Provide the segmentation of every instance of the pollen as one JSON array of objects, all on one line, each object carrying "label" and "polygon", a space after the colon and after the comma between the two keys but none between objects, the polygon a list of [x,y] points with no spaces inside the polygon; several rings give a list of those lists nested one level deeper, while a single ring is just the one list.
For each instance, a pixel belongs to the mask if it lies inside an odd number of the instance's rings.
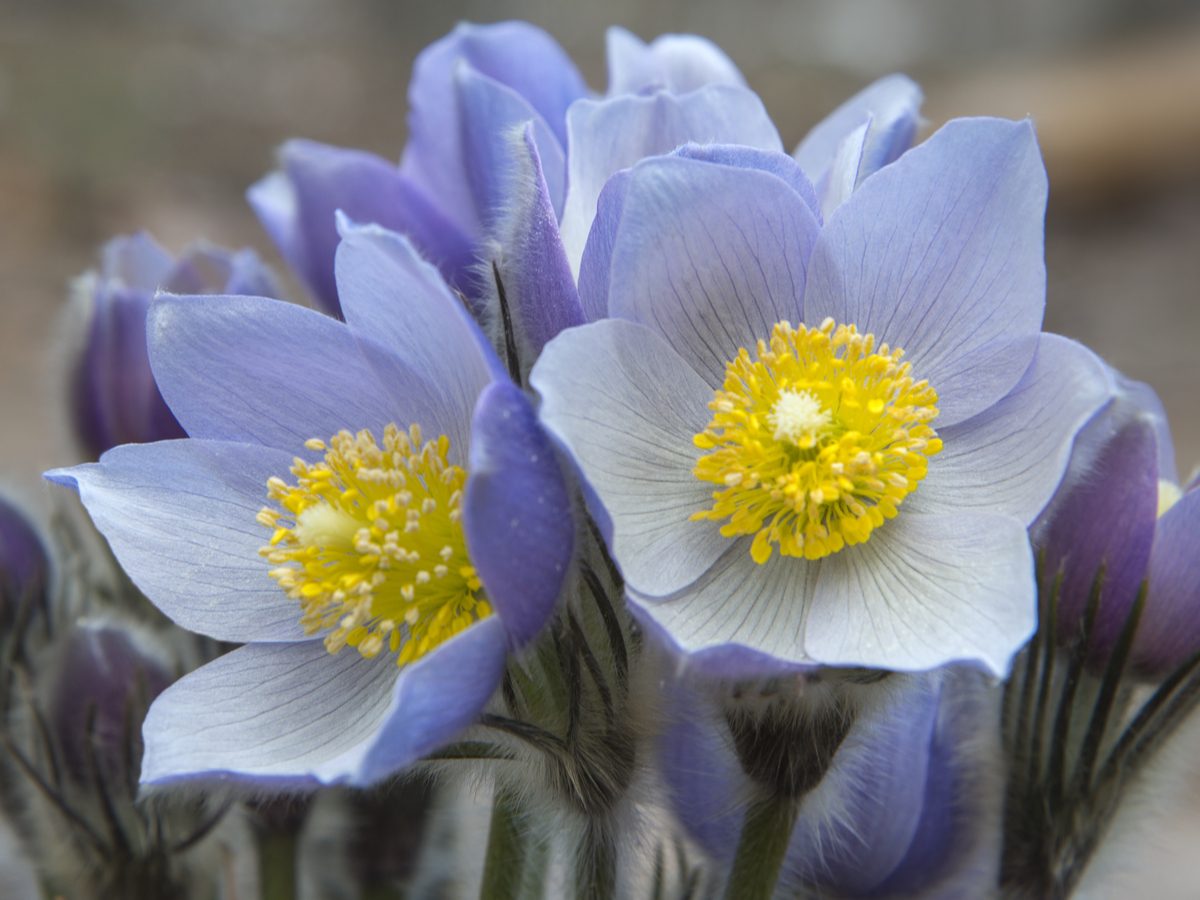
[{"label": "pollen", "polygon": [[693,442],[703,452],[693,470],[698,479],[717,485],[710,508],[693,513],[692,520],[722,521],[721,534],[730,538],[753,535],[750,552],[756,563],[765,563],[776,549],[784,556],[818,559],[867,540],[884,521],[897,515],[898,507],[926,476],[929,459],[943,447],[931,424],[938,414],[936,391],[924,380],[915,380],[901,349],[876,344],[875,336],[827,319],[815,328],[776,323],[768,340],[758,340],[754,354],[743,347],[726,367],[724,382],[708,406],[713,418]]},{"label": "pollen", "polygon": [[326,650],[335,654],[348,644],[369,659],[387,650],[400,666],[412,662],[492,612],[480,580],[468,556],[460,515],[467,472],[447,460],[450,444],[446,435],[425,442],[417,424],[405,431],[390,423],[384,430],[381,444],[370,431],[340,432],[327,441],[315,437],[304,443],[308,450],[324,454],[320,463],[295,458],[291,470],[293,483],[274,476],[267,481],[267,495],[272,504],[259,511],[256,521],[270,530],[269,542],[258,552],[270,565],[269,575],[300,607],[300,621],[307,635],[323,633]]}]

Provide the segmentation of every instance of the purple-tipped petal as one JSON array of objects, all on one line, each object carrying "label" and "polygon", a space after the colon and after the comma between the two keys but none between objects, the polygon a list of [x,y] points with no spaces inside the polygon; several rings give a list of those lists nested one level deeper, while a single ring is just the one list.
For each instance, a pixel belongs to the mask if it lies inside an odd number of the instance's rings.
[{"label": "purple-tipped petal", "polygon": [[990,407],[1015,385],[1031,361],[1035,345],[1026,339],[1040,331],[1045,289],[1043,249],[1046,176],[1030,123],[988,119],[964,119],[951,121],[931,138],[862,184],[828,221],[812,254],[803,320],[814,324],[829,316],[904,350],[917,378],[927,378],[939,395],[939,424],[946,427]]},{"label": "purple-tipped petal", "polygon": [[1056,335],[1042,334],[1035,340],[1038,348],[1033,363],[1011,393],[985,412],[938,432],[945,444],[941,452],[930,459],[928,475],[905,505],[912,511],[947,513],[975,510],[1008,514],[1030,524],[1045,506],[1062,480],[1070,457],[1074,436],[1113,395],[1115,387],[1106,365],[1082,345]]},{"label": "purple-tipped petal", "polygon": [[848,100],[811,130],[795,151],[794,157],[814,183],[820,181],[829,171],[845,140],[857,130],[866,125],[867,131],[862,142],[862,165],[857,168],[860,180],[896,159],[910,147],[919,121],[919,111],[923,96],[919,86],[904,75],[894,74],[878,80]]},{"label": "purple-tipped petal", "polygon": [[45,545],[30,517],[17,505],[0,494],[0,627],[6,635],[20,617],[18,610],[23,603],[42,601],[50,579],[50,558]]},{"label": "purple-tipped petal", "polygon": [[582,254],[596,211],[597,200],[609,176],[650,156],[667,153],[689,142],[739,144],[767,150],[781,150],[779,136],[757,96],[745,89],[715,84],[680,96],[660,92],[649,96],[626,96],[598,102],[583,100],[574,104],[568,112],[568,190],[562,217],[562,238],[573,271],[578,271]]},{"label": "purple-tipped petal", "polygon": [[728,544],[713,523],[688,521],[691,514],[707,506],[711,488],[692,475],[697,453],[691,439],[705,424],[711,388],[674,350],[653,332],[624,320],[611,319],[565,331],[547,345],[531,374],[531,383],[542,397],[541,419],[573,456],[613,522],[611,548],[629,586],[653,595],[670,593],[688,585],[711,566]]},{"label": "purple-tipped petal", "polygon": [[805,288],[807,263],[820,227],[810,207],[778,177],[758,169],[741,169],[675,157],[645,161],[633,171],[611,260],[609,315],[632,320],[656,331],[715,388],[723,384],[726,366],[743,347],[754,347],[780,320],[799,321]]},{"label": "purple-tipped petal", "polygon": [[574,530],[569,499],[555,452],[525,395],[512,383],[496,382],[482,393],[473,419],[469,474],[464,497],[463,520],[470,557],[484,584],[488,598],[516,646],[526,643],[537,634],[553,610],[572,554]]},{"label": "purple-tipped petal", "polygon": [[[584,323],[584,317],[575,283],[561,243],[555,211],[542,171],[540,159],[531,124],[520,133],[510,135],[509,146],[512,185],[508,207],[496,228],[496,253],[494,260],[504,292],[520,365],[521,377],[525,378],[547,342],[563,330]],[[495,318],[503,318],[503,311],[495,309]],[[498,295],[493,302],[499,307]]]},{"label": "purple-tipped petal", "polygon": [[669,34],[660,36],[649,45],[621,27],[609,27],[606,37],[609,79],[608,96],[614,96],[660,90],[678,94],[698,89],[710,84],[745,85],[744,78],[728,56],[709,40],[699,36]]},{"label": "purple-tipped petal", "polygon": [[472,236],[450,222],[433,200],[391,163],[366,152],[329,146],[310,141],[292,140],[280,149],[281,171],[268,176],[248,190],[247,198],[285,259],[306,283],[323,309],[335,315],[341,311],[334,273],[334,254],[340,240],[334,216],[339,209],[357,222],[376,223],[408,235],[454,284],[462,283],[473,257]]},{"label": "purple-tipped petal", "polygon": [[585,83],[568,57],[548,34],[523,22],[507,22],[490,25],[459,24],[449,35],[426,48],[417,58],[409,91],[409,142],[400,168],[440,203],[463,232],[477,236],[483,224],[471,183],[469,154],[464,144],[463,129],[468,122],[455,82],[461,63],[511,90],[536,112],[561,147],[566,147],[565,117],[569,104],[588,93]]},{"label": "purple-tipped petal", "polygon": [[418,402],[430,392],[415,373],[407,382],[383,385],[349,327],[326,316],[291,304],[259,298],[233,297],[163,297],[155,302],[149,314],[150,358],[159,387],[171,408],[191,437],[263,444],[297,454],[309,438],[327,439],[340,430],[371,429],[378,435],[387,423],[395,421],[403,426],[419,417],[403,414],[421,405],[403,400],[406,393]]},{"label": "purple-tipped petal", "polygon": [[512,133],[524,126],[532,130],[555,222],[562,209],[566,174],[564,150],[548,124],[537,114],[526,100],[510,88],[471,69],[469,65],[462,64],[456,76],[459,103],[463,113],[463,148],[466,170],[482,225],[485,231],[507,212],[512,200],[507,191],[512,181],[509,170],[512,166]]},{"label": "purple-tipped petal", "polygon": [[123,568],[155,605],[182,627],[225,641],[297,641],[306,638],[299,623],[300,609],[268,575],[270,566],[257,552],[272,536],[254,517],[267,502],[267,478],[288,475],[293,454],[261,446],[194,440],[117,447],[104,455],[99,462],[45,473],[49,480],[78,489],[82,501]]},{"label": "purple-tipped petal", "polygon": [[393,690],[393,699],[386,718],[367,750],[351,783],[367,785],[400,770],[447,743],[477,721],[484,707],[500,685],[506,661],[508,644],[504,625],[494,616],[477,623],[413,664],[403,668]]},{"label": "purple-tipped petal", "polygon": [[811,660],[831,665],[858,665],[904,671],[922,670],[954,661],[974,661],[1000,677],[1007,673],[1012,657],[1034,630],[1036,617],[1033,559],[1025,527],[1018,519],[1000,515],[970,512],[953,515],[926,515],[902,509],[896,518],[884,523],[867,541],[821,560],[818,585],[805,622],[804,649]]},{"label": "purple-tipped petal", "polygon": [[1134,662],[1141,670],[1154,674],[1163,674],[1182,664],[1200,650],[1200,490],[1192,490],[1183,495],[1158,521],[1149,558],[1149,588],[1147,602],[1134,643]]},{"label": "purple-tipped petal", "polygon": [[414,409],[399,425],[417,421],[427,430],[447,434],[461,453],[468,447],[468,425],[481,389],[496,378],[507,378],[506,372],[475,321],[431,265],[424,261],[405,237],[375,226],[358,227],[344,222],[344,238],[337,255],[337,271],[347,324],[376,368],[379,382],[385,386],[384,396],[391,392],[397,410],[408,404]]},{"label": "purple-tipped petal", "polygon": [[318,639],[302,643],[250,644],[236,649],[184,677],[159,696],[148,712],[143,727],[145,750],[140,778],[143,784],[163,784],[193,779],[262,782],[279,788],[353,781],[371,742],[386,720],[399,670],[389,658],[366,659],[349,647],[332,656]]},{"label": "purple-tipped petal", "polygon": [[734,145],[710,144],[687,144],[675,151],[674,156],[702,161],[737,169],[746,169],[762,171],[774,175],[784,182],[803,199],[816,216],[820,219],[820,206],[814,187],[804,172],[793,159],[784,153]]}]

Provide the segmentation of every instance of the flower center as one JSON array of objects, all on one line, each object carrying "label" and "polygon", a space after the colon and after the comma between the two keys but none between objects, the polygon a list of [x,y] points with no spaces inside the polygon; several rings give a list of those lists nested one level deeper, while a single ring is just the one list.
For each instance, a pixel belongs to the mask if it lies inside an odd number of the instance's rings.
[{"label": "flower center", "polygon": [[492,611],[467,552],[461,520],[461,500],[467,472],[446,460],[450,442],[446,435],[424,443],[419,426],[413,424],[406,433],[391,423],[384,429],[382,447],[369,430],[337,433],[327,442],[314,438],[304,446],[325,456],[314,465],[297,458],[291,469],[295,485],[274,476],[267,481],[268,498],[277,505],[260,510],[257,522],[273,530],[269,544],[259,551],[271,564],[270,576],[302,607],[301,622],[308,635],[325,630],[325,648],[333,654],[349,643],[368,659],[377,656],[386,645],[401,665],[414,661]]},{"label": "flower center", "polygon": [[900,362],[904,351],[875,344],[875,337],[827,318],[818,328],[793,327],[787,322],[776,323],[768,341],[758,340],[755,358],[743,347],[727,366],[724,382],[708,406],[713,415],[706,428],[694,437],[695,446],[705,451],[692,471],[700,480],[722,486],[713,495],[713,507],[691,515],[693,520],[725,521],[720,533],[728,538],[754,534],[750,553],[757,563],[767,562],[776,547],[782,555],[817,559],[868,539],[872,531],[897,513],[897,508],[925,476],[929,459],[943,446],[930,424],[938,414],[936,391],[925,381],[913,381],[910,364]]}]

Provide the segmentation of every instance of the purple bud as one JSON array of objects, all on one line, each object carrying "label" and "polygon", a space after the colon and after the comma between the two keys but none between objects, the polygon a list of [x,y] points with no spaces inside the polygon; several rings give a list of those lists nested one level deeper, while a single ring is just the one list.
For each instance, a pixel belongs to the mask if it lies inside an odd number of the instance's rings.
[{"label": "purple bud", "polygon": [[44,603],[50,574],[49,555],[35,527],[21,509],[0,495],[0,628],[6,636],[33,610],[27,604]]},{"label": "purple bud", "polygon": [[1158,521],[1150,554],[1148,596],[1133,647],[1133,662],[1144,675],[1162,675],[1181,665],[1200,650],[1200,490],[1194,480],[1185,494],[1165,510]]},{"label": "purple bud", "polygon": [[100,270],[88,272],[76,282],[77,301],[87,319],[85,341],[70,378],[73,429],[89,458],[96,458],[116,445],[186,437],[159,393],[150,368],[146,344],[146,315],[151,301],[158,290],[180,294],[241,294],[277,296],[279,292],[273,277],[251,250],[232,252],[202,244],[192,245],[176,260],[145,233],[113,239],[102,249]]},{"label": "purple bud", "polygon": [[76,626],[57,647],[56,670],[49,682],[49,697],[45,704],[49,727],[57,742],[66,773],[78,784],[88,784],[95,777],[136,786],[137,762],[141,757],[141,720],[151,700],[174,680],[166,662],[138,635],[114,624],[103,622],[83,622]]}]

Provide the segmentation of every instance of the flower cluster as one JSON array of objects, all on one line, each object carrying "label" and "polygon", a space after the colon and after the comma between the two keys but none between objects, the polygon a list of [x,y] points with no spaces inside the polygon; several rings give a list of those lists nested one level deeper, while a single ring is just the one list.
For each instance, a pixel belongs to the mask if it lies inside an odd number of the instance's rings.
[{"label": "flower cluster", "polygon": [[[71,384],[77,430],[92,461],[46,473],[76,491],[125,576],[174,625],[210,639],[157,655],[110,624],[83,626],[63,640],[50,697],[50,757],[101,797],[106,781],[198,785],[217,798],[305,791],[315,811],[330,784],[369,789],[404,771],[480,773],[493,801],[482,891],[497,897],[574,880],[583,896],[770,895],[777,889],[847,896],[955,896],[1068,890],[1097,841],[1126,776],[1189,710],[1187,688],[1200,680],[1200,489],[1179,486],[1160,405],[1078,343],[1043,331],[1046,176],[1031,122],[956,118],[918,143],[920,89],[898,74],[870,85],[818,124],[791,154],[732,61],[705,39],[670,34],[648,44],[617,28],[609,32],[609,89],[594,94],[553,38],[524,23],[459,27],[418,56],[410,89],[409,140],[398,165],[360,151],[292,140],[247,199],[316,308],[286,302],[254,255],[194,247],[176,260],[143,235],[110,243],[100,272],[80,280],[88,335]],[[45,586],[45,552],[22,521],[0,509],[2,612]],[[148,705],[140,742],[121,731],[135,667]],[[1128,678],[1163,684],[1129,730]],[[33,780],[45,780],[27,748],[12,753]],[[1065,764],[1067,745],[1083,747],[1076,770]]]}]

